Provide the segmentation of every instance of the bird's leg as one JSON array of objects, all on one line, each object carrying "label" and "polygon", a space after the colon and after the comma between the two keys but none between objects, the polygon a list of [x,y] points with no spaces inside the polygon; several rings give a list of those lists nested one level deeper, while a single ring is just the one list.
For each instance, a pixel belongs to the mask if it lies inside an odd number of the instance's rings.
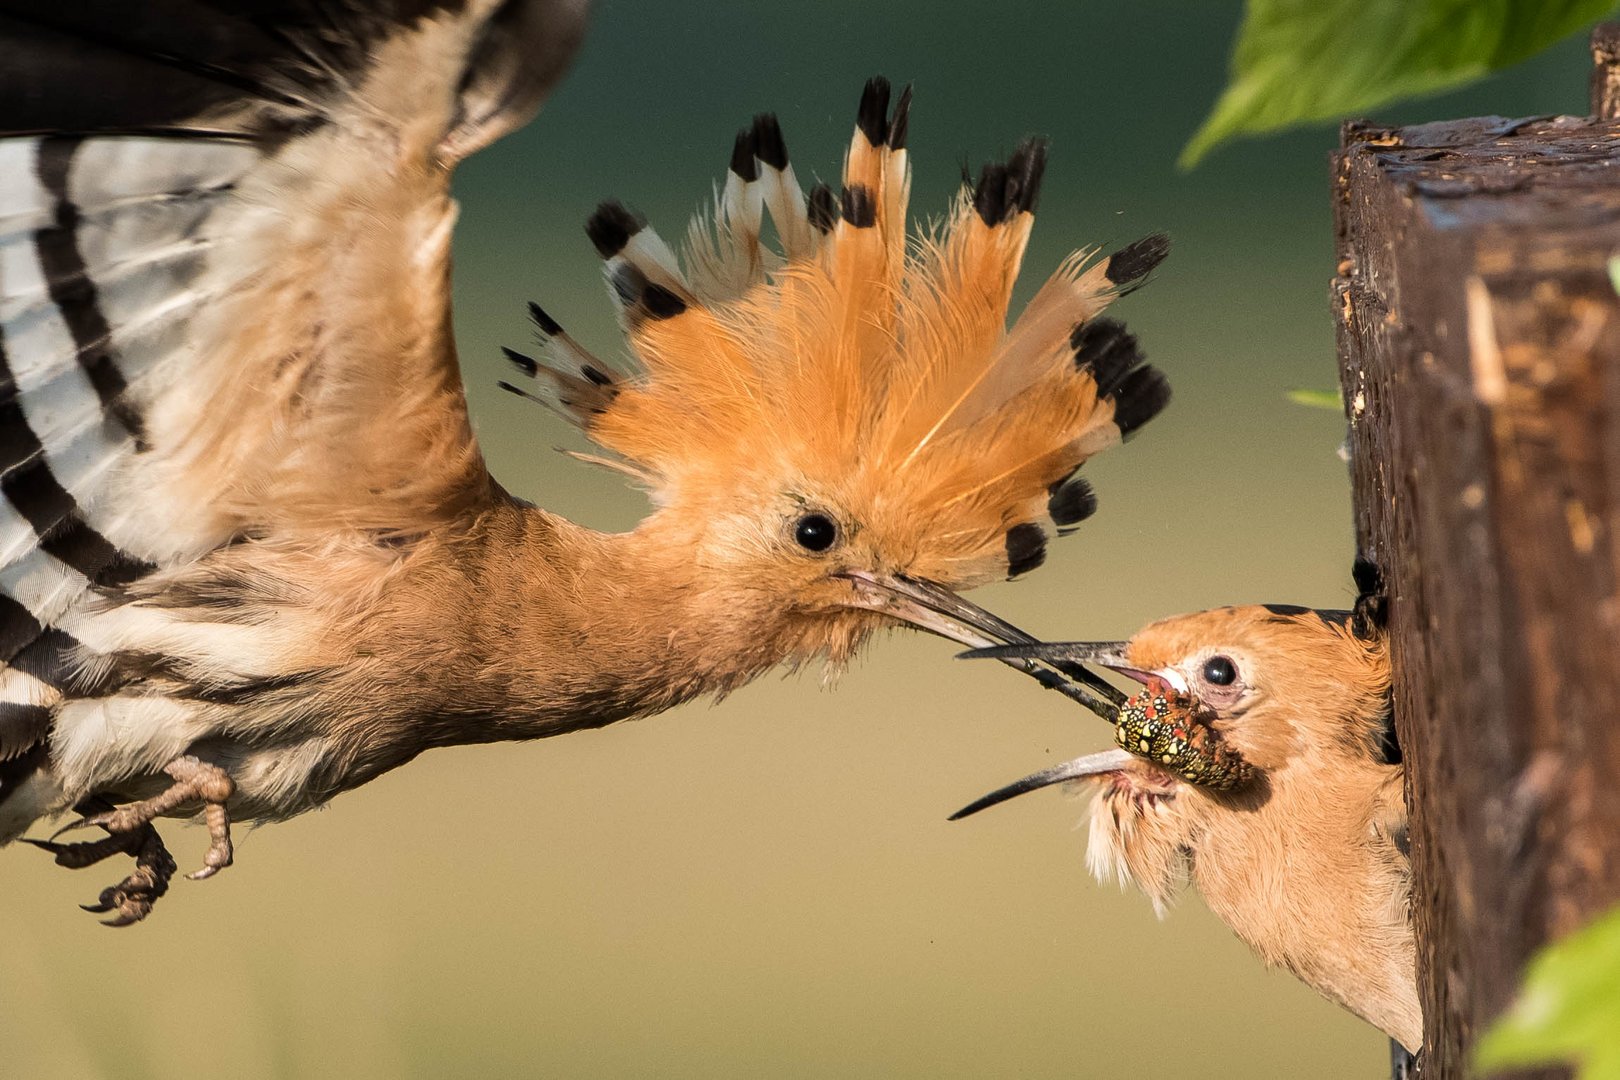
[{"label": "bird's leg", "polygon": [[235,792],[235,783],[224,769],[189,755],[185,755],[172,760],[164,769],[176,782],[167,789],[149,799],[129,804],[85,819],[85,824],[100,825],[114,834],[132,832],[150,824],[155,818],[187,804],[202,802],[210,843],[202,868],[187,876],[194,880],[204,880],[233,863],[233,851],[227,802]]},{"label": "bird's leg", "polygon": [[206,879],[233,863],[233,851],[227,802],[235,792],[235,783],[224,769],[189,755],[173,759],[163,770],[176,781],[168,788],[148,799],[86,815],[58,832],[89,826],[100,826],[113,835],[103,840],[80,845],[53,845],[47,849],[56,851],[59,863],[72,849],[82,849],[80,865],[87,865],[120,850],[135,852],[134,840],[122,849],[112,842],[149,828],[155,818],[192,803],[202,802],[210,841],[203,868],[187,876],[195,880]]}]

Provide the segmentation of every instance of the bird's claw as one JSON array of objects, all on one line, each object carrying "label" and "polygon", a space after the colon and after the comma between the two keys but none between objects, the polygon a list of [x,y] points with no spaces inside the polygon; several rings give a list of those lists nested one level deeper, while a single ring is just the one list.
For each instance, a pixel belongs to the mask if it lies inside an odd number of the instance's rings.
[{"label": "bird's claw", "polygon": [[99,914],[117,911],[115,918],[102,921],[106,926],[128,926],[145,918],[158,898],[165,894],[177,866],[155,829],[149,823],[132,832],[115,833],[96,841],[66,844],[30,839],[24,841],[52,853],[58,865],[73,869],[81,869],[97,863],[115,854],[126,853],[135,856],[136,868],[121,882],[102,891],[94,904],[80,905],[83,910]]},{"label": "bird's claw", "polygon": [[82,869],[100,862],[116,854],[135,854],[140,838],[127,835],[113,834],[98,840],[72,843],[58,843],[53,840],[40,840],[23,838],[23,842],[33,845],[52,854],[57,865],[71,869]]},{"label": "bird's claw", "polygon": [[211,803],[205,809],[205,820],[210,836],[210,845],[204,857],[204,867],[186,876],[192,880],[206,880],[233,863],[233,846],[230,834],[230,825],[228,812],[223,804]]},{"label": "bird's claw", "polygon": [[[103,824],[99,819],[105,818],[107,814],[97,813],[99,814],[82,816],[59,827],[48,839],[52,842],[67,833]],[[45,842],[29,841],[43,847]]]},{"label": "bird's claw", "polygon": [[233,863],[233,854],[228,834],[222,842],[217,838],[212,842],[204,858],[204,866],[198,870],[187,875],[188,879],[200,881],[208,879]]},{"label": "bird's claw", "polygon": [[140,921],[148,915],[156,901],[166,893],[177,865],[154,829],[147,826],[147,833],[136,853],[136,869],[122,881],[102,891],[95,904],[80,905],[83,910],[98,914],[117,912],[113,918],[101,921],[103,925],[115,927],[128,926]]}]

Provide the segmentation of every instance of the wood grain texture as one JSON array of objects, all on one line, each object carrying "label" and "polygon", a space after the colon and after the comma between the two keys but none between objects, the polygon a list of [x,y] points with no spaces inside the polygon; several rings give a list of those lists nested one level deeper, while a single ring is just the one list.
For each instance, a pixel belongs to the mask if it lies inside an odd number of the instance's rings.
[{"label": "wood grain texture", "polygon": [[[1465,1076],[1468,1048],[1513,997],[1524,963],[1537,947],[1620,901],[1620,510],[1620,308],[1607,263],[1620,249],[1620,122],[1605,119],[1490,117],[1396,129],[1349,123],[1332,164],[1339,266],[1332,289],[1350,441],[1358,542],[1383,568],[1389,588],[1397,727],[1404,747],[1413,824],[1414,903],[1426,1031],[1423,1077],[1436,1080]],[[1608,109],[1611,81],[1594,77],[1595,107]]]},{"label": "wood grain texture", "polygon": [[1605,119],[1620,119],[1620,23],[1604,23],[1594,28],[1590,40],[1594,62],[1591,78],[1591,99],[1593,116]]}]

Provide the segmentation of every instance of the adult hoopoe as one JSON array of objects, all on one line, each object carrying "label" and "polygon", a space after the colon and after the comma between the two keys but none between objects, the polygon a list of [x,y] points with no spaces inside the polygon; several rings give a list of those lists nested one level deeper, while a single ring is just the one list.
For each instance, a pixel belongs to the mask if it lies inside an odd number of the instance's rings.
[{"label": "adult hoopoe", "polygon": [[1115,715],[1117,749],[1078,758],[1024,778],[977,801],[952,817],[961,818],[1024,792],[1066,781],[1090,780],[1097,788],[1090,810],[1088,865],[1098,879],[1135,882],[1161,914],[1189,878],[1211,909],[1269,964],[1278,964],[1415,1052],[1423,1041],[1410,905],[1407,815],[1400,758],[1391,723],[1389,659],[1379,600],[1366,590],[1354,613],[1272,605],[1224,608],[1169,618],[1146,626],[1127,642],[1014,645],[978,650],[967,655],[1099,664],[1145,684]]},{"label": "adult hoopoe", "polygon": [[[19,66],[0,77],[0,118],[25,135],[0,140],[0,347],[4,448],[0,534],[0,842],[70,808],[108,835],[82,844],[33,840],[73,868],[127,852],[137,868],[91,906],[121,925],[145,916],[175,870],[152,819],[202,814],[210,832],[204,877],[231,863],[230,822],[288,818],[438,746],[548,736],[649,714],[815,656],[840,663],[873,628],[904,621],[972,646],[1029,639],[952,592],[1041,562],[1047,521],[1067,529],[1095,507],[1077,467],[1157,414],[1169,392],[1121,325],[1098,317],[1112,299],[1138,285],[1167,251],[1164,237],[1066,261],[1009,329],[1003,326],[1046,158],[1039,140],[983,171],[936,232],[907,240],[909,96],[873,79],[862,98],[840,190],[801,191],[774,118],[762,115],[739,137],[715,211],[692,225],[682,260],[629,210],[605,203],[587,225],[618,301],[634,370],[592,357],[538,307],[539,355],[510,354],[548,401],[650,491],[656,509],[629,534],[597,534],[511,497],[488,475],[470,431],[450,333],[448,281],[454,163],[530,117],[571,52],[583,21],[578,0],[294,0],[274,5],[165,0],[162,21],[107,3],[6,6],[0,30]],[[762,242],[767,212],[781,253]]]}]

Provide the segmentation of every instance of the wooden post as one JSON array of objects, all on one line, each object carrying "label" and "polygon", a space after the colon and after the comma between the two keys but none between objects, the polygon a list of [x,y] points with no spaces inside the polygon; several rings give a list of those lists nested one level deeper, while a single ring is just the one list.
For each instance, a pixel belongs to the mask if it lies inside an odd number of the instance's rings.
[{"label": "wooden post", "polygon": [[1333,165],[1339,267],[1332,294],[1350,439],[1358,542],[1385,574],[1390,603],[1397,728],[1407,763],[1420,985],[1426,1013],[1424,1080],[1463,1078],[1471,1045],[1514,996],[1526,959],[1540,946],[1620,902],[1620,301],[1611,272],[1620,242],[1620,27],[1594,33],[1593,107],[1599,118],[1482,118],[1396,129],[1348,123]]}]

